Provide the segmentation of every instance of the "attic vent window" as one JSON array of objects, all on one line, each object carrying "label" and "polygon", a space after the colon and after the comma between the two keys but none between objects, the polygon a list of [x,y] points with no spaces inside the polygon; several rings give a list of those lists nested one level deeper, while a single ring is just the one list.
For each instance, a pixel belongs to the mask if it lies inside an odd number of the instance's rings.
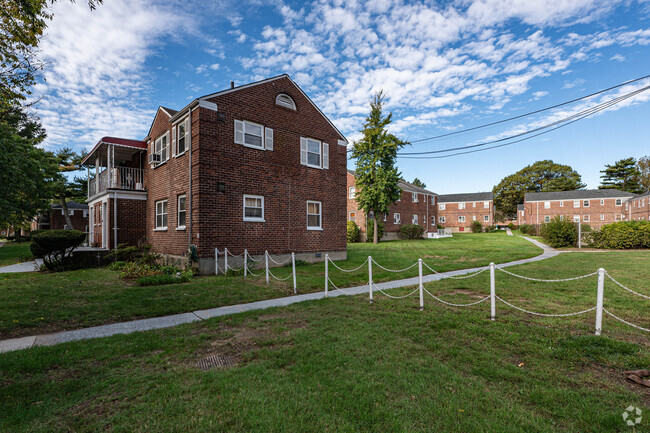
[{"label": "attic vent window", "polygon": [[285,94],[279,94],[276,98],[276,105],[277,105],[294,110],[296,110],[296,106],[295,103],[291,97]]}]

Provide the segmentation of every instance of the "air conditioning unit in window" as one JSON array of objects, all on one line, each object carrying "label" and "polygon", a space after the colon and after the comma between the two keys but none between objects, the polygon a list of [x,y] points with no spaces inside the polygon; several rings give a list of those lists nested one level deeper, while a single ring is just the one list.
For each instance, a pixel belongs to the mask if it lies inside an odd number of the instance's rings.
[{"label": "air conditioning unit in window", "polygon": [[161,155],[158,153],[151,153],[150,155],[149,153],[148,160],[149,164],[157,165],[158,164],[161,162]]}]

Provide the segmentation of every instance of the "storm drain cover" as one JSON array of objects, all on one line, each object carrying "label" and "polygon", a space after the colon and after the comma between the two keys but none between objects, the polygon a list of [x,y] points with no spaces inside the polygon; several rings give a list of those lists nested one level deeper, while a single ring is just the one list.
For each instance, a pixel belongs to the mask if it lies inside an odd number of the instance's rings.
[{"label": "storm drain cover", "polygon": [[217,368],[226,368],[234,366],[236,364],[236,360],[232,356],[224,355],[211,355],[197,362],[197,367],[202,370],[206,371]]}]

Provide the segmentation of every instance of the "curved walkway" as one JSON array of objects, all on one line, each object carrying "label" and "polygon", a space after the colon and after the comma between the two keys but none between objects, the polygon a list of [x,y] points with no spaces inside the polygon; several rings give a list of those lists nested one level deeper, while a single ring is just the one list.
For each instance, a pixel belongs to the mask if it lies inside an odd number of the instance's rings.
[{"label": "curved walkway", "polygon": [[[186,313],[106,325],[44,335],[40,335],[0,341],[0,353],[30,348],[36,346],[49,346],[65,342],[88,339],[106,337],[118,334],[127,334],[135,332],[152,330],[170,327],[202,320],[244,312],[275,307],[285,306],[301,302],[325,298],[325,291],[272,299],[244,304],[225,306],[212,309],[195,311]],[[542,254],[535,257],[499,264],[498,267],[509,267],[542,260],[559,255],[558,251],[530,238],[523,237],[543,250]],[[384,290],[419,285],[418,277],[409,278],[373,284],[376,289]],[[484,268],[471,268],[423,276],[423,283],[437,281],[450,276],[457,276],[476,272]],[[367,285],[345,288],[345,292],[337,290],[329,291],[328,296],[333,297],[345,295],[355,295],[367,291]]]}]

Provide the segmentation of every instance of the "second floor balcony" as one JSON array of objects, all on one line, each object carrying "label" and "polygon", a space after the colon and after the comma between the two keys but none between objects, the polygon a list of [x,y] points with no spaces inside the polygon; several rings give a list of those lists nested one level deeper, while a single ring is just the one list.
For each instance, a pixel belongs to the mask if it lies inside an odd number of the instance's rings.
[{"label": "second floor balcony", "polygon": [[113,168],[106,169],[98,174],[95,178],[89,179],[88,188],[88,197],[91,197],[101,192],[111,189],[115,189],[145,191],[144,180],[144,170],[139,168],[117,166]]}]

